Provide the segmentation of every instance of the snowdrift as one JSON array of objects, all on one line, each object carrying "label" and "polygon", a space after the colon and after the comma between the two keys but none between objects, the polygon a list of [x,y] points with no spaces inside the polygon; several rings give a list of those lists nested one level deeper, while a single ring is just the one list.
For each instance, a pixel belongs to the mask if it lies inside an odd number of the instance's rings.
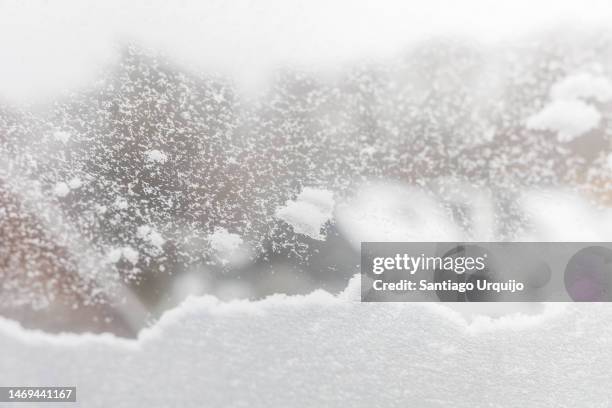
[{"label": "snowdrift", "polygon": [[539,315],[512,314],[496,319],[482,317],[469,322],[443,304],[368,304],[359,302],[359,277],[354,277],[346,290],[337,296],[319,290],[305,296],[273,296],[257,302],[239,301],[223,303],[211,297],[190,298],[178,308],[166,313],[156,325],[141,332],[138,340],[126,340],[107,335],[52,335],[22,330],[15,322],[0,320],[0,383],[7,385],[77,385],[77,403],[69,406],[92,407],[216,407],[425,406],[499,406],[512,407],[535,406],[578,406],[587,398],[593,406],[602,406],[610,402],[610,393],[599,381],[612,369],[612,357],[607,348],[612,335],[612,328],[606,323],[612,316],[612,308],[605,304],[548,304]]}]

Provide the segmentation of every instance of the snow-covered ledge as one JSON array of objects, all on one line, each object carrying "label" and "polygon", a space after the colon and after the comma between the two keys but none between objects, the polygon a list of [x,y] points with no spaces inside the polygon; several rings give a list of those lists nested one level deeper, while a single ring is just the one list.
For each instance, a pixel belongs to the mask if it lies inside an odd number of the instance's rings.
[{"label": "snow-covered ledge", "polygon": [[485,317],[467,321],[460,314],[441,304],[427,303],[404,303],[368,304],[359,302],[359,277],[354,277],[344,292],[337,295],[317,291],[305,296],[273,296],[257,302],[241,301],[223,303],[212,297],[190,298],[178,308],[166,313],[156,325],[142,331],[137,340],[125,340],[106,335],[54,335],[24,330],[12,321],[0,320],[0,383],[4,385],[77,385],[78,407],[174,407],[401,406],[517,406],[579,406],[587,397],[591,406],[604,406],[610,402],[609,389],[600,385],[612,368],[612,356],[608,351],[612,333],[612,306],[605,304],[547,304],[540,315],[509,314],[497,319]]}]

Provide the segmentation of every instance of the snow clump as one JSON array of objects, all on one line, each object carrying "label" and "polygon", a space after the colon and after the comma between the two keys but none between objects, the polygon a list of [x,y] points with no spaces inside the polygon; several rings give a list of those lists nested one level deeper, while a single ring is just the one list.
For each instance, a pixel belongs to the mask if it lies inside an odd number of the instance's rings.
[{"label": "snow clump", "polygon": [[229,262],[231,257],[237,253],[243,243],[243,239],[237,234],[229,232],[226,228],[219,227],[215,229],[214,233],[209,236],[209,240],[210,246],[224,264]]},{"label": "snow clump", "polygon": [[307,187],[297,196],[296,200],[288,201],[286,205],[276,210],[276,217],[286,222],[293,227],[294,232],[305,235],[318,240],[324,240],[325,236],[321,234],[321,230],[327,221],[331,219],[335,203],[333,197],[333,193],[327,190]]},{"label": "snow clump", "polygon": [[155,150],[150,150],[145,153],[146,157],[146,161],[149,163],[158,163],[162,164],[166,162],[167,160],[167,155],[163,152],[159,150],[153,149]]},{"label": "snow clump", "polygon": [[161,234],[154,229],[148,225],[143,225],[137,228],[137,236],[159,250],[161,250],[165,241]]},{"label": "snow clump", "polygon": [[556,100],[546,106],[539,112],[528,118],[527,123],[527,128],[537,130],[548,130],[557,132],[557,137],[560,142],[569,142],[582,135],[594,129],[598,126],[601,119],[601,115],[599,111],[591,105],[579,100]]},{"label": "snow clump", "polygon": [[570,100],[591,98],[599,102],[607,102],[612,100],[612,81],[602,76],[596,76],[589,73],[578,73],[567,77],[553,85],[551,89],[551,98],[554,100]]},{"label": "snow clump", "polygon": [[550,95],[552,102],[537,113],[528,118],[526,124],[528,129],[556,131],[558,140],[563,143],[570,142],[576,138],[596,128],[600,123],[602,116],[596,107],[584,101],[584,99],[592,99],[601,103],[612,100],[612,82],[606,78],[588,73],[578,73],[567,77],[551,86]]},{"label": "snow clump", "polygon": [[109,263],[115,263],[119,262],[122,258],[126,260],[133,265],[137,265],[139,258],[139,252],[130,246],[126,246],[121,248],[115,248],[110,251],[106,254],[106,261]]}]

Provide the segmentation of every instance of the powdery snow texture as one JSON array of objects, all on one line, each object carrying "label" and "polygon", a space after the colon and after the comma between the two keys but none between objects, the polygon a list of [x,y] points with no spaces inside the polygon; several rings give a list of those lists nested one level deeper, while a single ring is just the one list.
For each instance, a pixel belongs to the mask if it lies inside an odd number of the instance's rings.
[{"label": "powdery snow texture", "polygon": [[137,236],[158,249],[161,250],[165,242],[165,241],[161,234],[149,225],[141,225],[137,230]]},{"label": "powdery snow texture", "polygon": [[209,239],[210,245],[213,250],[223,263],[228,263],[231,258],[236,255],[243,243],[243,239],[237,234],[229,232],[227,229],[219,227],[215,229],[214,233],[210,235]]},{"label": "powdery snow texture", "polygon": [[320,233],[326,222],[332,218],[334,203],[333,193],[327,190],[306,187],[297,197],[296,200],[287,202],[285,206],[276,210],[276,217],[290,224],[293,228],[294,232],[305,235],[318,240],[324,240],[325,236]]},{"label": "powdery snow texture", "polygon": [[610,389],[602,383],[612,368],[612,354],[608,351],[612,333],[612,306],[607,304],[551,305],[539,316],[512,315],[496,320],[483,318],[467,324],[461,317],[440,304],[366,304],[358,302],[359,280],[353,279],[347,290],[337,297],[320,290],[306,296],[289,297],[277,295],[258,302],[241,301],[222,303],[211,297],[191,298],[179,308],[165,314],[154,328],[143,331],[137,341],[118,339],[111,336],[75,335],[50,335],[23,330],[11,321],[0,319],[0,383],[26,385],[76,385],[78,403],[64,406],[93,408],[182,407],[370,407],[443,406],[466,407],[485,406],[518,407],[603,406],[610,403]]},{"label": "powdery snow texture", "polygon": [[146,161],[149,163],[165,163],[168,159],[166,154],[163,152],[159,150],[150,150],[146,152],[145,153],[146,157]]}]

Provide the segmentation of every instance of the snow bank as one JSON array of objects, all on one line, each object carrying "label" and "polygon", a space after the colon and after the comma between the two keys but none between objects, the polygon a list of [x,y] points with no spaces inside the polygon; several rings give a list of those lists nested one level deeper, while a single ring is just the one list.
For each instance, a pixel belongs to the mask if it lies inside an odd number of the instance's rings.
[{"label": "snow bank", "polygon": [[276,211],[276,217],[286,222],[291,225],[296,233],[303,234],[318,240],[324,240],[325,238],[321,231],[327,221],[331,219],[335,203],[334,204],[333,193],[327,190],[306,187],[297,197],[296,200],[290,201]]},{"label": "snow bank", "polygon": [[609,400],[609,391],[601,382],[612,369],[612,356],[608,351],[612,328],[607,322],[612,318],[612,306],[605,304],[550,306],[539,316],[512,315],[499,319],[481,318],[469,324],[445,306],[437,304],[365,304],[355,301],[359,291],[359,279],[353,279],[346,291],[336,297],[320,290],[306,296],[274,296],[258,302],[238,301],[225,304],[211,297],[191,298],[180,307],[165,314],[154,327],[143,331],[138,339],[133,341],[106,336],[78,335],[51,335],[23,330],[15,323],[0,318],[0,383],[27,385],[77,385],[78,402],[71,407],[223,407],[446,406],[466,407],[479,406],[582,406],[587,400],[590,406],[604,406]]}]

